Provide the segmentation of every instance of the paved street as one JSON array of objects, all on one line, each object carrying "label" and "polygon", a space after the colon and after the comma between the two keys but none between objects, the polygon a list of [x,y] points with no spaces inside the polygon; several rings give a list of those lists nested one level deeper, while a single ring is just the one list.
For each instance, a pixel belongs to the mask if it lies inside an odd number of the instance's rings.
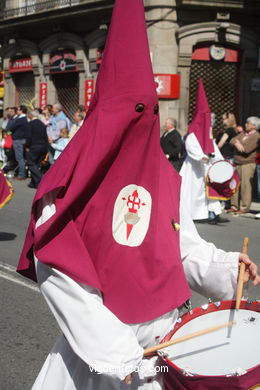
[{"label": "paved street", "polygon": [[[14,182],[15,194],[13,200],[0,211],[0,279],[1,325],[1,343],[0,348],[1,352],[0,361],[1,366],[0,383],[0,390],[29,390],[47,354],[54,342],[59,332],[55,323],[49,311],[36,286],[14,272],[21,250],[29,218],[31,204],[35,191],[27,188],[27,182]],[[259,248],[259,227],[260,221],[250,218],[229,216],[230,222],[221,226],[197,225],[201,235],[207,240],[226,250],[241,251],[243,237],[247,235],[250,239],[249,246],[249,254],[260,267]],[[251,298],[260,297],[260,286],[254,289],[250,286],[249,293]],[[206,299],[194,294],[193,303],[194,307],[206,302]],[[253,204],[253,209],[260,209],[259,204]]]}]

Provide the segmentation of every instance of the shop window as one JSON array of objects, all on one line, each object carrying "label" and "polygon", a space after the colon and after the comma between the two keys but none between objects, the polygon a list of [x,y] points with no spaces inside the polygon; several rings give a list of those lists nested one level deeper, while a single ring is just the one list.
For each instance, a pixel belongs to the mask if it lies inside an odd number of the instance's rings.
[{"label": "shop window", "polygon": [[63,107],[65,113],[72,121],[74,113],[77,109],[79,102],[79,78],[77,72],[70,72],[62,74],[53,74],[52,77],[53,82],[56,89],[56,99]]},{"label": "shop window", "polygon": [[[222,129],[222,116],[224,112],[233,112],[235,115],[238,122],[239,120],[238,102],[239,92],[239,61],[234,56],[229,60],[230,54],[229,57],[221,61],[216,61],[209,59],[201,60],[193,59],[192,61],[190,75],[190,89],[189,118],[189,123],[191,122],[194,112],[196,101],[196,97],[198,85],[198,79],[202,78],[208,101],[211,111],[215,113],[216,117],[216,122],[213,130],[215,136],[218,131]],[[233,52],[235,50],[227,50],[226,57],[229,52]],[[194,54],[192,58],[196,58]],[[231,60],[234,57],[236,60]]]},{"label": "shop window", "polygon": [[31,102],[32,102],[35,96],[35,82],[33,72],[21,72],[12,75],[16,89],[15,100],[15,105],[17,106],[23,104],[23,105],[27,105]]}]

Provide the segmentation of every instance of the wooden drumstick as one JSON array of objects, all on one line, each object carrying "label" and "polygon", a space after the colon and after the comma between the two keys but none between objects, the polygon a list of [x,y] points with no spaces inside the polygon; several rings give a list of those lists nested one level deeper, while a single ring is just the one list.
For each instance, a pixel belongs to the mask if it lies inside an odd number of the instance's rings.
[{"label": "wooden drumstick", "polygon": [[[236,300],[236,310],[239,310],[242,296],[243,294],[244,280],[244,276],[246,267],[245,263],[241,262],[240,267],[238,283],[237,289]],[[244,237],[242,253],[247,254],[248,249],[248,245],[249,239],[248,237]]]},{"label": "wooden drumstick", "polygon": [[159,350],[178,343],[206,334],[212,332],[228,327],[232,326],[236,324],[236,322],[229,322],[224,324],[208,328],[183,336],[167,342],[162,343],[146,349],[144,351],[144,356],[150,355],[150,354]]}]

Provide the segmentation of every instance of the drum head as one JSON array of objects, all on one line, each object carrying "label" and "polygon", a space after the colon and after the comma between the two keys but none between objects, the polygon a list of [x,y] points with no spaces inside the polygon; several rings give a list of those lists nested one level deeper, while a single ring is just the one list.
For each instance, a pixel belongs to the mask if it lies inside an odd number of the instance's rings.
[{"label": "drum head", "polygon": [[229,322],[234,319],[237,324],[230,328],[226,328],[194,338],[167,348],[169,354],[168,359],[181,369],[194,374],[211,376],[220,375],[231,375],[237,372],[247,370],[259,364],[260,360],[260,348],[259,344],[260,324],[260,313],[256,311],[246,310],[241,309],[238,311],[234,310],[228,310],[214,311],[191,320],[179,328],[174,334],[173,339],[211,327]]},{"label": "drum head", "polygon": [[210,168],[208,174],[210,181],[216,183],[223,183],[231,179],[233,175],[234,171],[234,167],[227,161],[216,161]]}]

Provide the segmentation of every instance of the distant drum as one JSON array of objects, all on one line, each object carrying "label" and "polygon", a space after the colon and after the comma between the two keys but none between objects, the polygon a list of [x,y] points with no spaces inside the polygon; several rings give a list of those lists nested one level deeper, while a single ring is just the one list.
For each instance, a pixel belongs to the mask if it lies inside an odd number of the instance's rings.
[{"label": "distant drum", "polygon": [[212,164],[209,169],[207,174],[206,181],[206,194],[209,199],[213,199],[226,200],[231,198],[238,189],[240,184],[240,179],[235,166],[228,161],[224,160],[220,160]]}]

